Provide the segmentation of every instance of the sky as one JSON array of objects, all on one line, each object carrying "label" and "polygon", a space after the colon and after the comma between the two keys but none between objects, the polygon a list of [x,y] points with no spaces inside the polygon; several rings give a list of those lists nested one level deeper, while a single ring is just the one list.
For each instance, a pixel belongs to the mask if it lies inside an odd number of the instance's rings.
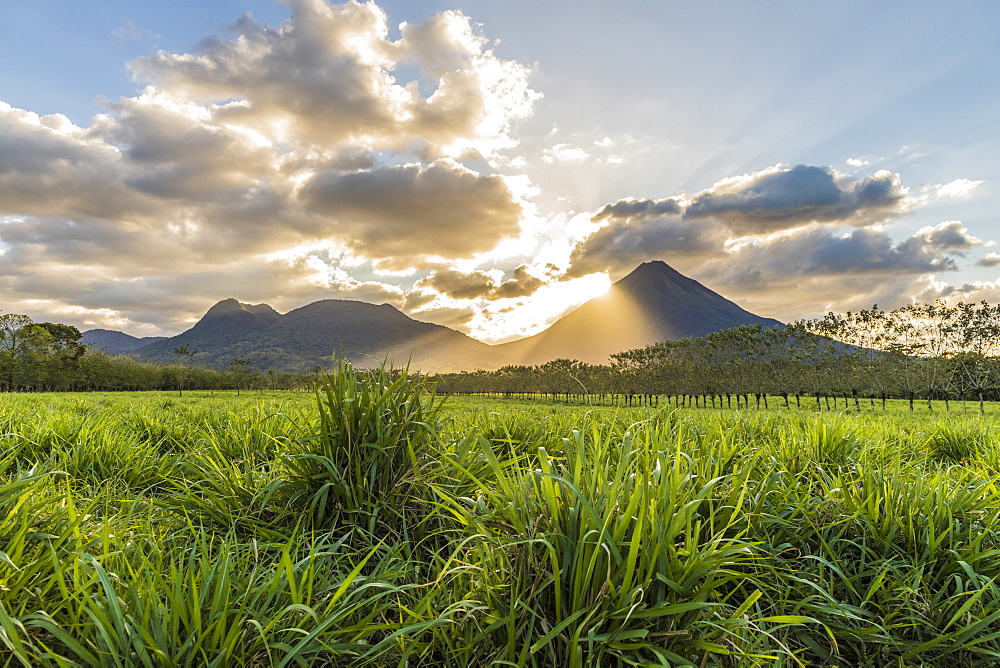
[{"label": "sky", "polygon": [[647,260],[661,260],[758,315],[789,321],[879,305],[883,309],[938,299],[1000,302],[1000,84],[1000,2],[807,1],[431,2],[338,3],[325,0],[149,0],[34,0],[0,5],[0,310],[88,328],[118,329],[138,336],[179,334],[220,299],[269,304],[283,312],[328,297],[391,304],[417,319],[444,324],[491,343],[533,334]]}]

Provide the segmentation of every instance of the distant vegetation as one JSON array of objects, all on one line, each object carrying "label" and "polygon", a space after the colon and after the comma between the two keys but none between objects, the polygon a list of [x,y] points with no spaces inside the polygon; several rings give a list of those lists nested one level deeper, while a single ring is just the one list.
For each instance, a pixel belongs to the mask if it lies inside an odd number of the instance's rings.
[{"label": "distant vegetation", "polygon": [[1000,306],[960,304],[953,306],[940,304],[914,305],[890,311],[873,309],[799,322],[783,329],[745,325],[694,338],[666,341],[613,355],[609,365],[595,365],[562,358],[539,366],[507,366],[493,372],[479,371],[436,376],[440,391],[570,398],[596,403],[668,402],[677,405],[735,407],[767,405],[776,398],[783,406],[802,405],[808,396],[817,408],[883,407],[889,398],[926,401],[930,409],[937,400],[947,409],[953,400],[983,402],[1000,398]]},{"label": "distant vegetation", "polygon": [[[699,337],[665,341],[611,355],[610,364],[598,365],[565,358],[533,366],[507,365],[495,371],[478,370],[428,376],[430,384],[441,394],[491,394],[582,401],[593,404],[746,407],[788,406],[809,403],[820,409],[883,407],[888,399],[908,399],[911,409],[920,400],[933,410],[935,402],[949,410],[953,401],[979,403],[1000,399],[1000,306],[938,303],[884,311],[877,308],[794,323],[786,328],[746,324]],[[109,355],[79,344],[80,333],[74,326],[32,322],[26,315],[0,315],[0,389],[11,391],[253,389],[307,389],[333,361],[332,352],[325,369],[317,365],[308,373],[277,372],[274,368],[259,369],[250,358],[234,357],[211,369],[198,363],[207,354],[188,343],[166,349],[173,362],[156,362],[124,355]]]},{"label": "distant vegetation", "polygon": [[1000,489],[1000,444],[993,420],[939,413],[817,414],[812,408],[752,411],[565,407],[460,397],[439,404],[421,380],[379,370],[359,374],[346,366],[323,380],[315,394],[220,394],[8,395],[0,405],[0,657],[5,665],[42,666],[625,666],[995,665],[1000,657]]},{"label": "distant vegetation", "polygon": [[276,372],[273,368],[259,369],[247,360],[234,357],[224,368],[209,368],[191,363],[191,354],[175,354],[173,363],[154,362],[125,355],[111,355],[81,344],[81,334],[76,327],[53,323],[34,323],[27,315],[3,314],[0,318],[0,390],[21,392],[54,391],[93,391],[214,389],[309,389],[321,369],[317,368],[311,373]]}]

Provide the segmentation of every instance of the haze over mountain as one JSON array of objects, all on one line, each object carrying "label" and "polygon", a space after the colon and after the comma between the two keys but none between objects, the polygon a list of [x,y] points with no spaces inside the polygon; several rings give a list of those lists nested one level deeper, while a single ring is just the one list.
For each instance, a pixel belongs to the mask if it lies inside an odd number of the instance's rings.
[{"label": "haze over mountain", "polygon": [[361,366],[376,364],[387,358],[398,366],[409,362],[414,369],[438,372],[496,368],[509,364],[539,364],[558,358],[576,359],[597,364],[607,363],[611,354],[665,340],[699,336],[740,325],[782,326],[777,320],[754,315],[659,260],[643,264],[612,286],[607,294],[589,301],[537,335],[506,344],[490,346],[446,327],[414,320],[388,304],[376,305],[357,301],[321,300],[282,315],[266,304],[250,305],[230,298],[215,304],[192,328],[176,336],[136,346],[141,339],[106,330],[86,331],[84,341],[122,342],[117,349],[105,342],[108,352],[132,352],[144,358],[165,362],[178,360],[173,349],[185,345],[196,351],[195,362],[222,367],[235,358],[252,360],[258,369],[309,370],[315,367],[329,368],[334,351]]},{"label": "haze over mountain", "polygon": [[643,263],[625,277],[612,285],[608,293],[585,303],[537,335],[496,347],[506,356],[517,359],[526,364],[539,364],[557,358],[570,358],[597,364],[608,362],[611,354],[648,345],[662,340],[701,336],[740,325],[758,324],[767,327],[782,326],[779,321],[753,314],[696,281],[681,274],[662,261]]}]

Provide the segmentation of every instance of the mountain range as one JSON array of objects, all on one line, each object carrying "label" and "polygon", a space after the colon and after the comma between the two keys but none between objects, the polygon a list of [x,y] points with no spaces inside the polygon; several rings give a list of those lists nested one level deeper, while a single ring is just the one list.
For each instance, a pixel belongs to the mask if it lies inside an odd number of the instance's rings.
[{"label": "mountain range", "polygon": [[334,352],[358,365],[378,364],[387,358],[398,366],[409,363],[411,368],[440,372],[496,368],[511,364],[539,364],[562,357],[598,364],[608,362],[611,354],[668,339],[699,336],[740,325],[781,326],[779,321],[753,314],[660,261],[644,263],[613,285],[606,294],[592,299],[566,315],[539,334],[506,344],[488,345],[447,327],[415,320],[390,305],[341,300],[322,300],[282,314],[266,304],[249,305],[230,298],[215,304],[191,329],[170,338],[149,337],[142,339],[109,330],[87,330],[81,342],[113,352],[124,352],[160,362],[177,361],[173,350],[186,344],[198,363],[223,367],[235,358],[251,360],[257,368],[307,371],[316,367],[328,368]]}]

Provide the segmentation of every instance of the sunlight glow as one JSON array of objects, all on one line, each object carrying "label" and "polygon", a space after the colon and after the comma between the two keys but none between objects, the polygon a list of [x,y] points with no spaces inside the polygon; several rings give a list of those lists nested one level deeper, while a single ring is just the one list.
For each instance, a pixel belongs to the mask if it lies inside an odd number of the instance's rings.
[{"label": "sunlight glow", "polygon": [[595,273],[571,280],[551,283],[539,288],[531,297],[515,300],[499,300],[488,306],[486,311],[476,315],[469,324],[469,335],[490,343],[500,343],[532,335],[544,330],[569,311],[596,297],[606,294],[612,285],[607,273]]}]

